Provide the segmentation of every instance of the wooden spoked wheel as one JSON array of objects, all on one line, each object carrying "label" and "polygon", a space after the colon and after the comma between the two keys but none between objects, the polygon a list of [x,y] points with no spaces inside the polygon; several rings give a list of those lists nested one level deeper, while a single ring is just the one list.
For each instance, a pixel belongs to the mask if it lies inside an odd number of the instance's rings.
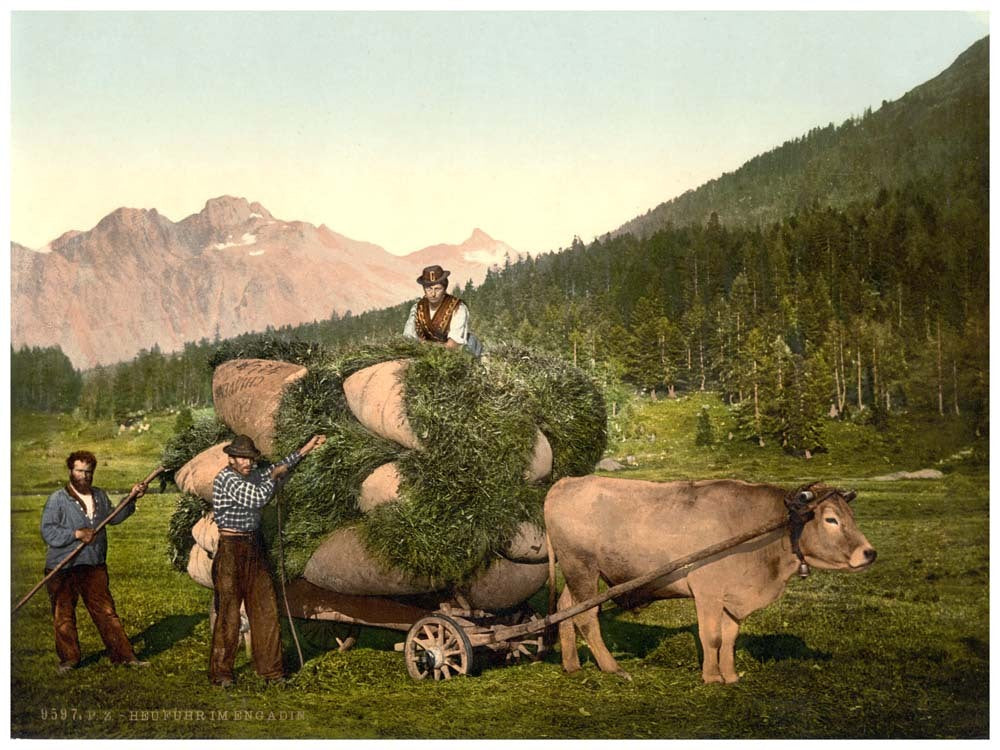
[{"label": "wooden spoked wheel", "polygon": [[422,680],[431,675],[434,680],[448,679],[454,675],[467,675],[472,667],[473,653],[469,640],[462,627],[453,619],[444,615],[430,615],[417,621],[409,630],[404,645],[404,654],[408,672],[413,679]]},{"label": "wooden spoked wheel", "polygon": [[[514,663],[541,660],[549,650],[545,632],[540,627],[538,633],[530,633],[510,641],[508,650],[504,659],[509,663]],[[541,618],[532,612],[523,614],[512,624],[520,624],[526,622],[541,622]]]}]

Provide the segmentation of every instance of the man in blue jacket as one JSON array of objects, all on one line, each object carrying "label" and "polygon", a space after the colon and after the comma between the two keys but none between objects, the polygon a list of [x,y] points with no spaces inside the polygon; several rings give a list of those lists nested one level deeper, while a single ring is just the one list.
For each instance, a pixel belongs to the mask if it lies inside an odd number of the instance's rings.
[{"label": "man in blue jacket", "polygon": [[[76,606],[78,599],[82,599],[106,647],[112,663],[133,666],[148,666],[148,662],[138,660],[120,622],[110,590],[106,563],[107,543],[106,529],[94,530],[112,513],[113,507],[105,491],[91,485],[98,460],[90,451],[76,451],[67,458],[66,463],[70,473],[68,484],[49,497],[42,513],[41,534],[48,547],[45,566],[46,575],[83,542],[88,544],[68,565],[54,575],[46,584],[52,608],[56,651],[60,660],[59,671],[64,672],[77,667],[81,657],[76,621]],[[136,506],[132,501],[109,524],[118,524],[133,514]],[[146,492],[145,484],[137,484],[132,489],[137,499]]]}]

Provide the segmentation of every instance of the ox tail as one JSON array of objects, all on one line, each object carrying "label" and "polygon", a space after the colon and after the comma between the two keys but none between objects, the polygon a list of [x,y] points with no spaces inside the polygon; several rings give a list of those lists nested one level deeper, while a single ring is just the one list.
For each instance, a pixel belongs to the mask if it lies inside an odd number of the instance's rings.
[{"label": "ox tail", "polygon": [[555,553],[548,533],[546,530],[545,537],[548,559],[548,587],[549,591],[548,600],[548,614],[551,615],[556,611],[556,564]]}]

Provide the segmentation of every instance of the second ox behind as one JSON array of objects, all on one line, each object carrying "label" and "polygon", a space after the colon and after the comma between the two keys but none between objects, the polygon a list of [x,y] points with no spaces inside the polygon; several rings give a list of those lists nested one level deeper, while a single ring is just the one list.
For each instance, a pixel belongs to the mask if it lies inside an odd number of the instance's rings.
[{"label": "second ox behind", "polygon": [[[802,566],[849,571],[862,571],[873,563],[877,554],[856,524],[849,503],[855,494],[817,485],[790,492],[777,486],[730,480],[664,483],[589,476],[559,480],[548,493],[544,510],[547,533],[566,583],[559,601],[560,611],[597,595],[599,578],[611,586],[633,580],[683,557],[786,516],[790,524],[666,575],[616,601],[629,609],[658,599],[689,597],[695,600],[700,640],[704,651],[702,677],[705,682],[737,682],[733,650],[741,623],[749,615],[780,597],[789,578]],[[569,673],[580,668],[573,628],[577,625],[602,671],[624,673],[603,642],[595,608],[559,624],[563,666]]]}]

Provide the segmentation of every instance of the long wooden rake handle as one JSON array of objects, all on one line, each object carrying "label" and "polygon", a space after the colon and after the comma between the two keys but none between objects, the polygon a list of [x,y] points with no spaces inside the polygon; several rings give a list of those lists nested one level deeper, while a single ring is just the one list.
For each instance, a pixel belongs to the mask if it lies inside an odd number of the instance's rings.
[{"label": "long wooden rake handle", "polygon": [[[58,572],[76,557],[88,543],[81,541],[77,547],[71,552],[23,597],[13,608],[12,615],[18,611],[29,600]],[[94,537],[110,522],[135,498],[135,492],[130,492],[94,530]],[[166,469],[160,466],[145,479],[140,484],[147,485]]]}]

